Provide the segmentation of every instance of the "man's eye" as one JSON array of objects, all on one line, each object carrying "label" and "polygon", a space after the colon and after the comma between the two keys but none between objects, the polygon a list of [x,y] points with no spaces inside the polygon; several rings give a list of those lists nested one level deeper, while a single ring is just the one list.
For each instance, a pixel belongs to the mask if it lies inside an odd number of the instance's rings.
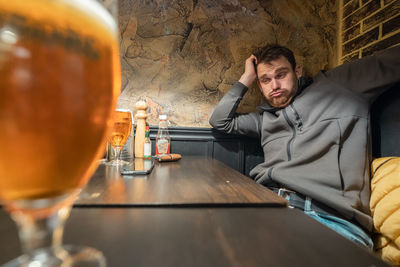
[{"label": "man's eye", "polygon": [[265,83],[265,84],[270,82],[270,79],[261,79],[261,83]]},{"label": "man's eye", "polygon": [[285,77],[287,73],[285,72],[281,72],[283,73],[279,73],[276,77],[276,79],[281,79]]}]

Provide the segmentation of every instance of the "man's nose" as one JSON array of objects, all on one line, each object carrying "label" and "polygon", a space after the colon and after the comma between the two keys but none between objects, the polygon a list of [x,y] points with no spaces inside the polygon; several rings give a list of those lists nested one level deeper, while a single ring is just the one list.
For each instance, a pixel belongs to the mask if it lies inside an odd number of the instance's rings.
[{"label": "man's nose", "polygon": [[279,89],[280,88],[280,84],[276,79],[272,79],[271,84],[273,90]]}]

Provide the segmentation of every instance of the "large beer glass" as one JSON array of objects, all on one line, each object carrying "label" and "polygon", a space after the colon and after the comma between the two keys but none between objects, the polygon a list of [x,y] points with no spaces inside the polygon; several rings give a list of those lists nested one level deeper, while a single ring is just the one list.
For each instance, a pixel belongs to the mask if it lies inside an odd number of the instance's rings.
[{"label": "large beer glass", "polygon": [[110,129],[112,116],[120,88],[120,67],[117,34],[117,25],[115,19],[117,5],[114,0],[105,1],[114,12],[112,16],[105,5],[95,0],[0,0],[0,199],[4,208],[9,212],[17,225],[24,255],[12,261],[4,266],[104,266],[105,262],[101,252],[91,248],[62,245],[62,236],[64,223],[69,214],[71,206],[79,191],[87,182],[96,168],[96,162],[103,154],[106,137]]},{"label": "large beer glass", "polygon": [[128,162],[121,160],[120,155],[122,149],[126,143],[130,134],[132,126],[132,116],[130,111],[126,109],[117,109],[115,113],[114,112],[113,124],[112,128],[111,133],[108,138],[109,142],[113,148],[114,154],[113,160],[108,163],[108,165],[117,166],[128,164]]}]

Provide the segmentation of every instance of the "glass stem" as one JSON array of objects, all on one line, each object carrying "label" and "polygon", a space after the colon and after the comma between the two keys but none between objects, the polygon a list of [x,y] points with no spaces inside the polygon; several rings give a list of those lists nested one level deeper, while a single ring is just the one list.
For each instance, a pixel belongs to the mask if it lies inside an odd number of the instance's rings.
[{"label": "glass stem", "polygon": [[62,246],[63,233],[65,222],[69,215],[71,208],[70,206],[60,209],[49,216],[36,218],[28,213],[18,212],[11,213],[12,218],[16,222],[23,252],[28,255],[32,256],[35,250],[40,249],[46,249],[51,248],[54,254],[58,254]]},{"label": "glass stem", "polygon": [[115,147],[114,150],[114,158],[117,162],[118,161],[120,160],[121,148],[119,147]]}]

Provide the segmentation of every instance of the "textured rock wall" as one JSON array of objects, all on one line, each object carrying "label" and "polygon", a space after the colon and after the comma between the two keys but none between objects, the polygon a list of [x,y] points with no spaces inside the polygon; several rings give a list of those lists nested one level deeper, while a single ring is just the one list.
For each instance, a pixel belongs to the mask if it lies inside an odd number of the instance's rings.
[{"label": "textured rock wall", "polygon": [[[271,42],[276,42],[289,47],[294,51],[299,64],[303,65],[307,73],[314,74],[319,70],[333,67],[336,63],[336,33],[337,9],[336,0],[317,0],[311,1],[295,0],[142,0],[119,0],[122,72],[122,91],[119,102],[119,106],[133,110],[135,102],[144,98],[149,105],[149,125],[155,125],[158,121],[158,114],[163,113],[168,115],[171,125],[186,126],[209,127],[208,119],[218,101],[241,75],[244,62],[254,49]],[[257,87],[252,87],[246,95],[240,106],[240,111],[245,112],[253,110],[264,100]]]}]

